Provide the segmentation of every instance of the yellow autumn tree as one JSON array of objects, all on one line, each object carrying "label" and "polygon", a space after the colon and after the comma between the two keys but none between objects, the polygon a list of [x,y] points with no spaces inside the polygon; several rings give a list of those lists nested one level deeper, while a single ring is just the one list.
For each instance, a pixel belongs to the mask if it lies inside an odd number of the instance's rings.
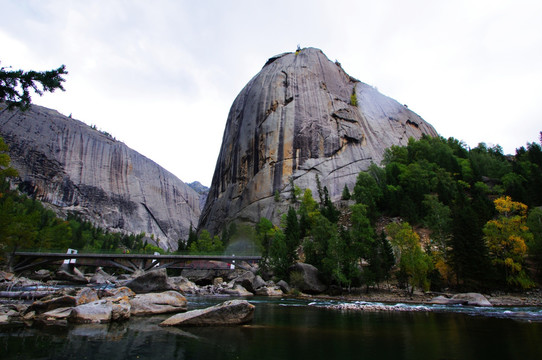
[{"label": "yellow autumn tree", "polygon": [[508,285],[525,289],[534,286],[534,284],[525,271],[523,265],[527,250],[526,243],[531,240],[532,236],[526,224],[527,206],[522,203],[514,201],[508,196],[498,198],[494,201],[495,207],[499,214],[497,218],[487,222],[483,230],[485,240],[488,246],[491,260],[499,272],[499,276],[504,277],[505,281]]}]

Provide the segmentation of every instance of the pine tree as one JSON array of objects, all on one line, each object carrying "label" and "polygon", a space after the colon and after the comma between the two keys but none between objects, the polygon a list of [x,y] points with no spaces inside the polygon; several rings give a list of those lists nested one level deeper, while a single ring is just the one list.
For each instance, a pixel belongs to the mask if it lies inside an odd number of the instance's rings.
[{"label": "pine tree", "polygon": [[53,92],[57,89],[64,91],[62,84],[65,80],[62,76],[68,74],[64,64],[57,69],[42,72],[17,70],[13,71],[4,67],[0,67],[0,102],[6,102],[8,109],[19,108],[17,109],[25,110],[29,108],[31,103],[30,88],[40,96],[45,92]]},{"label": "pine tree", "polygon": [[324,194],[320,180],[318,174],[316,174],[315,179],[316,177],[316,181],[318,196],[319,196],[320,204],[321,206],[324,202]]},{"label": "pine tree", "polygon": [[280,279],[287,279],[288,272],[289,268],[292,264],[290,261],[290,256],[284,233],[280,229],[275,232],[269,251],[269,264],[274,273],[275,276]]},{"label": "pine tree", "polygon": [[456,277],[457,285],[469,288],[474,288],[482,286],[491,276],[491,268],[489,262],[487,247],[483,239],[483,235],[479,221],[479,214],[475,212],[471,202],[465,193],[460,193],[452,209],[452,235],[449,241],[449,260]]},{"label": "pine tree", "polygon": [[330,199],[328,190],[326,186],[325,185],[323,190],[324,194],[324,201],[322,205],[321,204],[321,208],[320,212],[332,223],[337,223],[339,218],[340,213],[335,207]]},{"label": "pine tree", "polygon": [[189,228],[189,232],[187,240],[185,246],[184,245],[183,249],[190,249],[193,243],[197,242],[198,238],[197,237],[197,233],[195,232],[191,223]]},{"label": "pine tree", "polygon": [[287,262],[292,266],[297,259],[297,249],[300,244],[300,231],[299,224],[296,211],[293,207],[289,207],[288,212],[286,218],[286,226],[284,230],[285,242],[286,247],[287,251]]},{"label": "pine tree", "polygon": [[341,198],[343,200],[349,200],[351,199],[351,195],[347,185],[345,183],[345,186],[344,186]]}]

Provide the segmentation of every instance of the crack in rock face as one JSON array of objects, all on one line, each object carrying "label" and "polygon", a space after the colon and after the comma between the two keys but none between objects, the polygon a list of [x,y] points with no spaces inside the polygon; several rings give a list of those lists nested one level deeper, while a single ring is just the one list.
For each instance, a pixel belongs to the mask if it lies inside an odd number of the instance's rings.
[{"label": "crack in rock face", "polygon": [[[285,53],[270,58],[259,73],[248,83],[235,100],[230,110],[208,198],[200,219],[200,227],[217,234],[230,223],[239,219],[255,223],[263,216],[277,223],[281,215],[287,211],[291,188],[289,179],[293,178],[296,185],[303,189],[310,188],[316,197],[316,174],[327,188],[333,200],[338,200],[345,185],[353,189],[358,173],[367,169],[371,163],[380,164],[385,149],[393,145],[406,145],[410,137],[418,139],[423,135],[438,136],[434,128],[415,113],[396,101],[379,93],[376,89],[349,76],[338,63],[331,62],[319,49],[307,48],[294,53]],[[277,191],[282,200],[277,202],[273,197]]]}]

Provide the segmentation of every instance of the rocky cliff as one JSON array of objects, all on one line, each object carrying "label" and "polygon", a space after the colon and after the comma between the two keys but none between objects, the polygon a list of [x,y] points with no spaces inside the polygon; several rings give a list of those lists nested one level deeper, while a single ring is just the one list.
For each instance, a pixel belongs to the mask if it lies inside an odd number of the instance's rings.
[{"label": "rocky cliff", "polygon": [[[338,63],[333,63],[318,49],[308,48],[292,53],[286,53],[270,58],[259,73],[248,83],[235,100],[229,113],[209,195],[200,220],[200,227],[216,233],[226,224],[232,221],[257,222],[261,216],[276,221],[287,209],[291,188],[288,178],[293,178],[295,184],[303,189],[310,188],[316,196],[316,174],[323,185],[327,187],[333,199],[339,199],[345,184],[352,190],[358,173],[367,169],[371,163],[380,164],[386,148],[394,144],[405,145],[410,137],[419,138],[424,134],[437,136],[437,132],[419,116],[398,102],[379,93],[376,89],[349,76]],[[274,195],[277,190],[282,200],[274,201]]]},{"label": "rocky cliff", "polygon": [[178,238],[186,239],[190,223],[196,225],[200,214],[199,195],[175,176],[158,165],[110,136],[94,129],[79,121],[64,116],[53,110],[33,105],[27,112],[0,110],[0,134],[9,146],[12,166],[19,171],[21,188],[55,209],[60,213],[74,212],[98,226],[113,231],[153,234],[159,246],[165,249],[176,249]]}]

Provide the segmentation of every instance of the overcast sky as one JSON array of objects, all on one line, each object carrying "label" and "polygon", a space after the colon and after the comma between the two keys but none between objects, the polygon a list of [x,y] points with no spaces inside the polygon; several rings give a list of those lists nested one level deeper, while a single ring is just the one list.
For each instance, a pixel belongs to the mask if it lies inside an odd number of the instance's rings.
[{"label": "overcast sky", "polygon": [[432,0],[308,1],[273,1],[85,0],[0,0],[0,65],[27,70],[49,70],[65,64],[69,72],[64,91],[33,98],[34,103],[52,108],[108,132],[134,149],[155,161],[186,182],[198,181],[210,185],[229,109],[235,97],[271,56],[296,50],[296,46],[320,48],[333,61],[338,60],[349,74],[404,104],[431,123],[442,136],[456,138],[473,147],[482,142],[501,145],[506,153],[514,153],[516,148],[537,140],[542,127],[542,0],[476,0],[436,1]]}]

